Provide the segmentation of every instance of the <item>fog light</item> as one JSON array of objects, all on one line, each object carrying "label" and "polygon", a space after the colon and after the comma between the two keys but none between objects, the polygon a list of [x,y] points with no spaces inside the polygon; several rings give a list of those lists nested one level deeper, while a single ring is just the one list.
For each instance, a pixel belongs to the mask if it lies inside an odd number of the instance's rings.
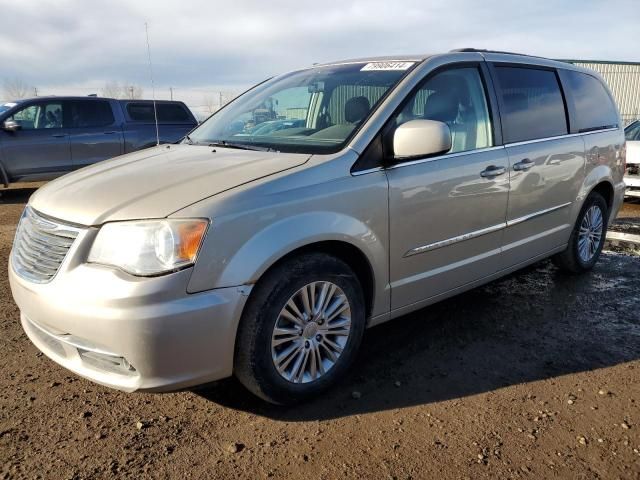
[{"label": "fog light", "polygon": [[122,375],[136,375],[136,370],[129,362],[126,358],[93,351],[85,350],[78,348],[78,352],[84,363],[98,370],[105,371]]}]

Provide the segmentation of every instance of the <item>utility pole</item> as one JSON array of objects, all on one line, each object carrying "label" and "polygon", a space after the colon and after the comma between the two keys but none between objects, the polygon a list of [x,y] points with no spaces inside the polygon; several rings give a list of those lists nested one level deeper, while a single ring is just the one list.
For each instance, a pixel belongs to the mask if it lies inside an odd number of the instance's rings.
[{"label": "utility pole", "polygon": [[130,95],[130,99],[134,100],[134,93],[133,95],[134,89],[133,85],[132,87],[131,85],[129,88]]},{"label": "utility pole", "polygon": [[38,91],[37,87],[34,87],[34,96],[37,97],[38,95]]},{"label": "utility pole", "polygon": [[220,110],[223,106],[222,101],[223,103],[223,98],[222,91],[220,91],[219,94],[219,108]]},{"label": "utility pole", "polygon": [[172,102],[173,100],[173,87],[169,87],[170,93],[170,98]]}]

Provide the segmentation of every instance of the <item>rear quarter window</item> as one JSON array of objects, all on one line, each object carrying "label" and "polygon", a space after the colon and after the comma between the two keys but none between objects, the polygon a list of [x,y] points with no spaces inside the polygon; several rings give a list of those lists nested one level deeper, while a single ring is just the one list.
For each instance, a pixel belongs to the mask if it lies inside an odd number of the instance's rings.
[{"label": "rear quarter window", "polygon": [[579,132],[586,132],[601,129],[618,127],[618,115],[617,110],[611,98],[603,85],[597,78],[587,74],[579,72],[567,70],[564,74],[568,84],[575,105],[577,128]]},{"label": "rear quarter window", "polygon": [[555,71],[524,67],[514,67],[496,66],[496,71],[499,87],[498,92],[501,97],[501,114],[505,143],[510,143],[564,135],[568,133],[566,111],[563,97],[558,79]]},{"label": "rear quarter window", "polygon": [[[158,122],[163,123],[193,123],[193,119],[183,106],[178,104],[170,104],[158,103],[156,106],[158,118]],[[132,121],[144,122],[149,123],[154,123],[155,119],[153,103],[137,103],[133,102],[127,104],[126,108],[128,115]]]}]

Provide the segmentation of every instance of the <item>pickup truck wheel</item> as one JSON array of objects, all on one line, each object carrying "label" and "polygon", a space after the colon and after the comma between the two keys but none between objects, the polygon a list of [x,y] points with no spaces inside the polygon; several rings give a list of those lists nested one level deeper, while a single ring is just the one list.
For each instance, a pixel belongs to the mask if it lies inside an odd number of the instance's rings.
[{"label": "pickup truck wheel", "polygon": [[592,269],[599,257],[603,247],[607,230],[608,207],[603,197],[598,192],[593,192],[586,198],[570,237],[567,249],[553,257],[554,263],[561,269],[571,273],[582,273]]},{"label": "pickup truck wheel", "polygon": [[246,388],[263,399],[276,404],[292,404],[316,397],[342,377],[354,360],[363,335],[365,324],[365,307],[362,289],[356,276],[347,264],[332,256],[318,253],[302,255],[279,265],[267,274],[256,286],[243,315],[238,332],[235,356],[235,375]]}]

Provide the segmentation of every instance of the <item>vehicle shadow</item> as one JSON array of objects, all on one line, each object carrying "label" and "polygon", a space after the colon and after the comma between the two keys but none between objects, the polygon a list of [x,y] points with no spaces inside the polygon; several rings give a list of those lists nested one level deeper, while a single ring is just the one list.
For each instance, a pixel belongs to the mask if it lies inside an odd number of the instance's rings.
[{"label": "vehicle shadow", "polygon": [[35,187],[22,187],[18,188],[14,187],[3,189],[0,188],[0,205],[5,204],[26,204],[30,196],[38,189]]},{"label": "vehicle shadow", "polygon": [[[635,360],[640,357],[640,318],[634,296],[640,286],[640,259],[606,252],[593,273],[580,276],[568,276],[558,271],[549,260],[484,286],[367,331],[360,354],[349,376],[338,386],[312,402],[289,408],[273,406],[254,398],[233,378],[194,390],[198,395],[224,406],[283,421],[321,420],[426,404],[492,391],[500,388],[577,372],[593,370]],[[359,392],[359,398],[354,398],[353,392]]]}]

